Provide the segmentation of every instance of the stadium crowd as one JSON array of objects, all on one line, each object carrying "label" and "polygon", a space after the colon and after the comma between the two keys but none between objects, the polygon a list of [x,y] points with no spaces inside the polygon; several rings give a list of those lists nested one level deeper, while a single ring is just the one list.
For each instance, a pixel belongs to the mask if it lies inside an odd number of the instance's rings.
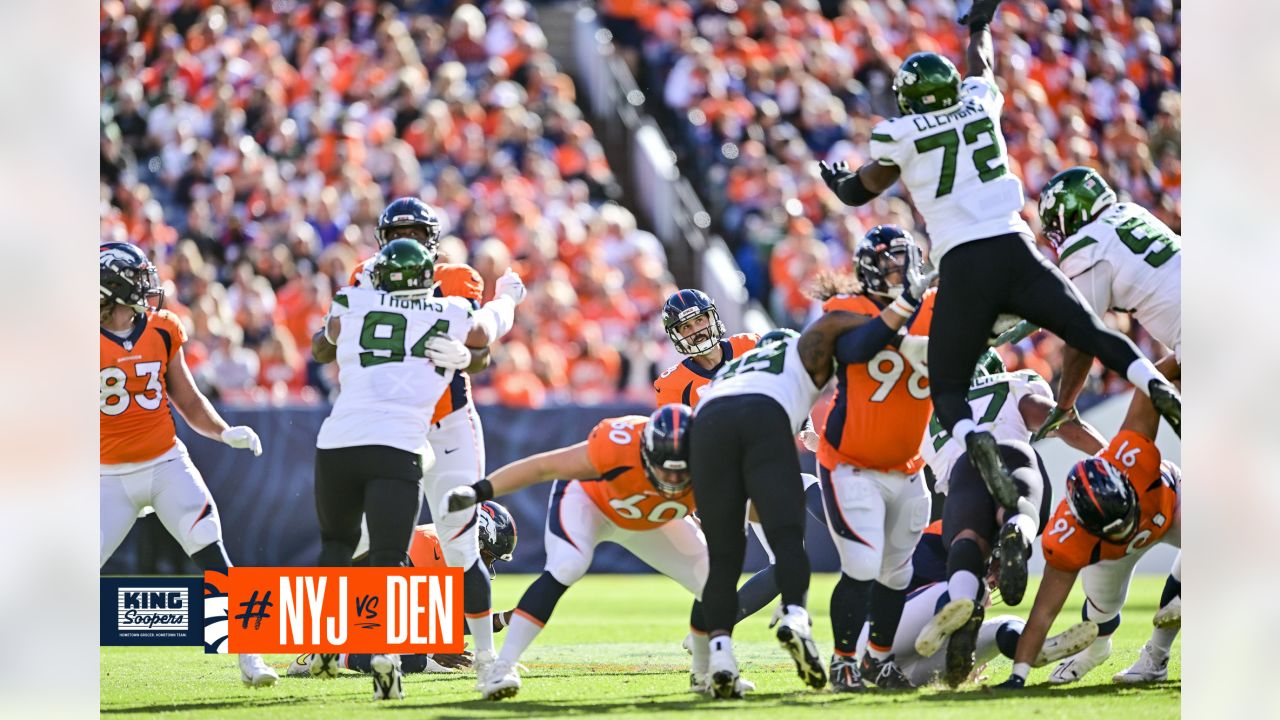
[{"label": "stadium crowd", "polygon": [[[844,207],[824,186],[816,170],[818,160],[861,165],[875,122],[898,114],[891,82],[902,59],[918,50],[942,52],[963,68],[961,29],[954,23],[954,0],[842,0],[635,0],[604,3],[603,10],[616,42],[633,46],[651,102],[739,261],[752,296],[766,303],[777,322],[798,328],[818,311],[806,287],[820,268],[847,267],[853,246],[868,227],[888,222],[911,228],[927,248],[928,239],[899,190],[858,209]],[[993,30],[1001,55],[997,62],[998,82],[1006,98],[1003,125],[1013,171],[1023,179],[1027,192],[1026,219],[1038,230],[1036,199],[1047,178],[1071,165],[1093,166],[1115,187],[1180,233],[1180,23],[1172,0],[1031,0],[1001,5]],[[1048,378],[1060,364],[1061,341],[1046,332],[1003,350],[1011,367],[1032,367]],[[1089,389],[1094,397],[1124,388],[1125,381],[1096,365]],[[1113,317],[1151,356],[1153,341],[1125,317]]]},{"label": "stadium crowd", "polygon": [[576,103],[574,83],[553,62],[531,6],[522,0],[484,3],[272,0],[105,0],[101,6],[101,241],[128,240],[147,250],[161,271],[169,308],[179,314],[190,335],[185,356],[203,390],[230,402],[320,401],[333,387],[335,368],[310,362],[308,348],[331,299],[359,261],[375,253],[374,226],[385,203],[398,196],[418,195],[438,210],[443,224],[442,260],[473,264],[488,286],[510,265],[524,276],[532,295],[517,315],[517,328],[495,349],[493,369],[476,377],[476,400],[522,405],[651,397],[652,375],[675,359],[656,317],[664,299],[674,289],[661,245],[617,200],[618,189],[602,149]]}]

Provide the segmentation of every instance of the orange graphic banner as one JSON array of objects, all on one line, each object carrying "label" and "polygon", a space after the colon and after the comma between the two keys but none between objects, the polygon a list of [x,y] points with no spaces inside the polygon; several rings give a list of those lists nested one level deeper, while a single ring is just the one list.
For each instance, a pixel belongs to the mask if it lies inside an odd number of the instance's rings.
[{"label": "orange graphic banner", "polygon": [[226,573],[206,572],[205,613],[206,634],[225,620],[226,640],[215,652],[254,653],[354,652],[359,653],[461,653],[464,647],[463,572],[460,568],[313,568],[233,567]]}]

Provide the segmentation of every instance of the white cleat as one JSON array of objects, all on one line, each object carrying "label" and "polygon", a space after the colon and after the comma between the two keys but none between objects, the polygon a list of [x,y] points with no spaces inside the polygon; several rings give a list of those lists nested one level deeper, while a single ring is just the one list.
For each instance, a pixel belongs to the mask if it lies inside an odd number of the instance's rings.
[{"label": "white cleat", "polygon": [[478,691],[482,690],[483,681],[489,669],[496,660],[496,654],[492,651],[478,651],[474,655],[473,667],[476,673],[476,678],[475,689]]},{"label": "white cleat", "polygon": [[[695,694],[714,698],[714,695],[710,672],[703,674],[691,673],[689,692]],[[745,694],[756,690],[756,684],[738,675],[734,690],[730,697],[742,698]]]},{"label": "white cleat", "polygon": [[712,698],[727,699],[742,698],[740,687],[741,680],[735,657],[731,650],[718,650],[713,649],[710,656],[707,678],[707,689]]},{"label": "white cleat", "polygon": [[937,653],[946,643],[949,637],[968,622],[973,613],[975,604],[973,600],[961,598],[949,602],[930,619],[918,634],[915,643],[916,652],[922,657],[930,657]]},{"label": "white cleat", "polygon": [[681,647],[685,650],[687,654],[692,655],[693,651],[693,643],[694,639],[692,631],[691,633],[687,634],[682,643]]},{"label": "white cleat", "polygon": [[1111,641],[1109,636],[1093,643],[1085,650],[1069,658],[1057,666],[1051,673],[1048,679],[1049,684],[1066,684],[1078,681],[1095,668],[1107,660],[1111,652]]},{"label": "white cleat", "polygon": [[1153,625],[1158,628],[1165,629],[1180,629],[1181,623],[1181,605],[1180,596],[1175,596],[1172,600],[1158,611],[1153,618]]},{"label": "white cleat", "polygon": [[1164,681],[1168,679],[1168,667],[1169,655],[1155,648],[1148,642],[1142,647],[1138,660],[1131,666],[1113,676],[1113,682],[1127,684],[1134,684]]},{"label": "white cleat", "polygon": [[241,675],[241,680],[245,686],[255,688],[272,686],[278,681],[279,677],[275,670],[268,666],[259,654],[243,654],[238,656]]},{"label": "white cleat", "polygon": [[827,683],[827,670],[818,654],[816,646],[812,638],[811,621],[807,611],[803,607],[780,605],[775,611],[770,625],[771,629],[777,625],[776,636],[781,645],[792,657],[800,677],[806,684],[815,689],[822,689]]},{"label": "white cleat", "polygon": [[328,679],[336,677],[339,669],[338,664],[338,654],[326,654],[316,653],[311,655],[308,665],[308,672],[312,677],[316,677]]},{"label": "white cleat", "polygon": [[371,657],[370,663],[373,680],[373,700],[404,700],[404,695],[401,681],[402,675],[399,655],[376,654]]},{"label": "white cleat", "polygon": [[489,700],[499,700],[515,696],[520,690],[522,683],[516,664],[499,658],[485,669],[485,673],[479,677],[479,689],[484,699]]},{"label": "white cleat", "polygon": [[1040,652],[1031,665],[1037,668],[1081,652],[1092,645],[1098,635],[1098,627],[1096,623],[1087,620],[1076,624],[1059,634],[1049,638],[1045,641]]},{"label": "white cleat", "polygon": [[309,666],[313,657],[313,653],[306,653],[298,656],[291,662],[287,669],[286,675],[289,677],[304,677],[310,675]]}]

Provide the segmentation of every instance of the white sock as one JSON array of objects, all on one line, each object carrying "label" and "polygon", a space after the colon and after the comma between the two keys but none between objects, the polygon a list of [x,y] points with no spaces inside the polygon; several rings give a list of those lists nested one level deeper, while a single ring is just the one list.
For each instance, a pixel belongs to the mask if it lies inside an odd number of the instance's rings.
[{"label": "white sock", "polygon": [[964,599],[970,599],[977,600],[980,586],[978,578],[972,572],[961,570],[951,575],[948,581],[948,592],[951,600]]},{"label": "white sock", "polygon": [[708,643],[710,652],[725,652],[732,653],[733,647],[731,636],[727,635],[721,635],[714,638],[709,639]]},{"label": "white sock", "polygon": [[1037,518],[1034,518],[1024,513],[1020,513],[1013,516],[1012,521],[1028,544],[1032,542],[1036,536],[1038,528]]},{"label": "white sock", "polygon": [[692,655],[692,672],[695,674],[704,674],[708,672],[710,655],[710,637],[706,634],[697,632],[693,632],[691,645]]},{"label": "white sock", "polygon": [[1126,371],[1126,378],[1141,392],[1149,396],[1150,392],[1148,387],[1151,380],[1158,379],[1168,382],[1148,359],[1141,357],[1130,364]]},{"label": "white sock", "polygon": [[520,657],[541,631],[542,626],[517,613],[513,616],[510,624],[506,632],[506,637],[499,658],[514,664],[518,662]]},{"label": "white sock", "polygon": [[475,618],[466,617],[466,622],[471,634],[477,653],[487,651],[493,654],[495,647],[493,635],[492,618],[490,613],[485,613],[483,617]]},{"label": "white sock", "polygon": [[866,647],[866,651],[869,655],[877,660],[883,661],[889,658],[893,655],[892,648],[886,649],[879,649],[870,643],[868,643]]},{"label": "white sock", "polygon": [[952,437],[963,445],[965,443],[967,435],[976,430],[976,424],[970,419],[961,419],[954,427],[951,432]]}]

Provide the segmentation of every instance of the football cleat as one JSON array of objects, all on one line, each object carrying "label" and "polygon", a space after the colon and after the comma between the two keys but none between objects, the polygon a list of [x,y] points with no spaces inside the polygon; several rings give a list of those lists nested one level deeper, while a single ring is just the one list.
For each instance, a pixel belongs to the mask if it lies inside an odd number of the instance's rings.
[{"label": "football cleat", "polygon": [[373,700],[403,700],[404,696],[401,683],[402,674],[399,655],[375,654],[370,658],[370,664],[373,680]]},{"label": "football cleat", "polygon": [[827,673],[822,664],[811,634],[811,622],[808,614],[804,607],[779,605],[773,616],[770,627],[777,627],[776,634],[777,639],[793,658],[799,675],[804,682],[814,689],[821,689],[826,685]]},{"label": "football cleat", "polygon": [[492,651],[476,651],[474,655],[473,666],[476,673],[476,678],[475,688],[477,691],[482,690],[482,686],[487,672],[496,660],[496,654]]},{"label": "football cleat", "polygon": [[291,662],[287,669],[286,675],[290,677],[296,677],[309,676],[309,666],[313,657],[313,653],[306,653],[298,656]]},{"label": "football cleat", "polygon": [[[695,694],[712,697],[714,696],[710,673],[703,674],[691,673],[689,692]],[[742,698],[745,693],[755,691],[756,687],[754,683],[738,675],[732,698]]]},{"label": "football cleat", "polygon": [[718,699],[733,699],[742,697],[739,685],[741,680],[736,661],[731,650],[717,650],[713,649],[710,656],[708,672],[708,689],[712,697]]},{"label": "football cleat", "polygon": [[835,654],[831,658],[829,674],[832,692],[840,693],[859,692],[866,690],[867,686],[862,678],[858,663],[855,657]]},{"label": "football cleat", "polygon": [[1018,511],[1017,503],[1019,495],[1013,480],[1001,456],[999,445],[989,431],[972,431],[966,437],[966,445],[968,457],[974,468],[978,470],[992,498],[1009,512]]},{"label": "football cleat", "polygon": [[498,658],[486,667],[483,674],[479,678],[478,687],[484,699],[496,701],[512,697],[518,694],[522,684],[517,664]]},{"label": "football cleat", "polygon": [[338,665],[338,654],[321,654],[317,653],[312,655],[308,666],[308,672],[312,677],[333,678],[337,676],[339,668]]},{"label": "football cleat", "polygon": [[1109,636],[1096,641],[1083,651],[1069,658],[1057,666],[1051,673],[1048,679],[1049,684],[1066,684],[1078,681],[1099,665],[1106,661],[1111,652],[1111,641]]},{"label": "football cleat", "polygon": [[1158,628],[1165,629],[1180,629],[1181,621],[1181,607],[1180,596],[1175,596],[1169,603],[1160,608],[1153,618],[1153,625]]},{"label": "football cleat", "polygon": [[686,652],[687,654],[692,655],[693,651],[693,634],[691,631],[684,639],[681,646]]},{"label": "football cleat", "polygon": [[255,688],[273,686],[279,678],[275,670],[268,666],[259,654],[243,654],[238,657],[242,683],[246,686]]},{"label": "football cleat", "polygon": [[976,661],[977,638],[984,618],[984,611],[981,605],[973,603],[971,616],[951,635],[947,645],[944,678],[950,687],[955,688],[967,680],[972,672]]},{"label": "football cleat", "polygon": [[1031,545],[1013,522],[1009,520],[1001,529],[998,541],[1000,569],[998,580],[998,585],[1003,602],[1011,606],[1016,606],[1021,602],[1026,590],[1028,576],[1027,561],[1031,551]]},{"label": "football cleat", "polygon": [[973,600],[962,598],[948,602],[930,619],[920,631],[915,642],[915,648],[920,657],[931,657],[941,649],[951,635],[967,623],[973,614],[976,604]]},{"label": "football cleat", "polygon": [[1158,412],[1169,424],[1176,434],[1180,437],[1180,419],[1181,405],[1180,396],[1174,386],[1158,378],[1150,381],[1148,387],[1149,394],[1153,405]]},{"label": "football cleat", "polygon": [[1133,665],[1113,676],[1113,682],[1127,684],[1133,684],[1164,681],[1168,679],[1168,666],[1169,654],[1152,647],[1151,643],[1146,643],[1142,648],[1138,659]]},{"label": "football cleat", "polygon": [[1061,633],[1046,639],[1032,666],[1037,668],[1076,654],[1086,649],[1098,638],[1098,626],[1093,621],[1083,621],[1073,625]]},{"label": "football cleat", "polygon": [[882,660],[874,657],[870,652],[866,652],[862,658],[859,669],[861,675],[864,681],[874,684],[876,688],[884,690],[909,690],[915,687],[897,665],[892,655]]}]

